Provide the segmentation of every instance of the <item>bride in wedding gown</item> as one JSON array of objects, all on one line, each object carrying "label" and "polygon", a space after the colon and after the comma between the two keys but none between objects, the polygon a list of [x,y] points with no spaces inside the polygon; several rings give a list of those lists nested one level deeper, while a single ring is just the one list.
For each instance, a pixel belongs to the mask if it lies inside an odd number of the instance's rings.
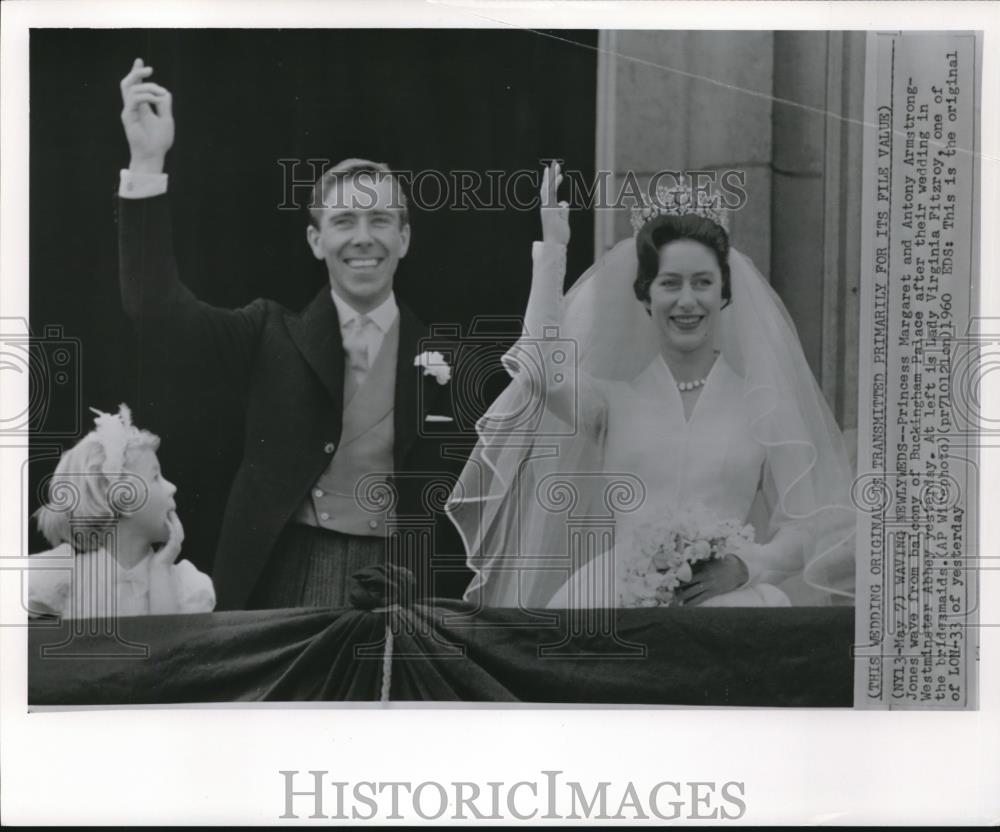
[{"label": "bride in wedding gown", "polygon": [[[633,219],[636,237],[619,243],[562,297],[566,247],[569,241],[568,206],[555,202],[560,176],[556,165],[546,171],[542,188],[543,242],[534,244],[532,285],[522,338],[504,358],[513,382],[478,424],[479,442],[450,501],[449,512],[465,539],[470,566],[477,572],[465,599],[487,606],[556,607],[610,607],[630,604],[621,573],[638,555],[637,531],[688,508],[714,520],[753,525],[756,539],[739,541],[719,557],[698,562],[672,598],[682,605],[783,606],[792,603],[827,603],[852,597],[854,512],[849,505],[851,474],[841,435],[806,362],[785,307],[746,257],[730,247],[723,210],[682,187],[663,192]],[[573,538],[564,510],[568,498],[580,517],[612,514],[612,537]]]}]

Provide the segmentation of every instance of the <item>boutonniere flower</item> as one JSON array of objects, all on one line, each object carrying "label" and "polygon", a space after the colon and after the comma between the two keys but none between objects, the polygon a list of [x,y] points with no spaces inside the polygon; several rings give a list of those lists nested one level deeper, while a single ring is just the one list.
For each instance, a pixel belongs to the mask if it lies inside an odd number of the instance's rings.
[{"label": "boutonniere flower", "polygon": [[425,351],[414,358],[414,367],[423,367],[425,376],[433,376],[439,385],[443,385],[449,382],[451,377],[451,369],[440,352],[436,351]]}]

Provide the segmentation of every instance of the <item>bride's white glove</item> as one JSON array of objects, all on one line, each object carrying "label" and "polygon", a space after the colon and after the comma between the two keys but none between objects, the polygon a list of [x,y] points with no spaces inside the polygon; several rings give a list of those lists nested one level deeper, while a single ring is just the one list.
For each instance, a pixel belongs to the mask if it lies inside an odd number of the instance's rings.
[{"label": "bride's white glove", "polygon": [[692,567],[693,579],[676,589],[675,596],[684,606],[698,606],[713,597],[730,592],[747,584],[750,576],[747,564],[736,554],[728,553],[721,558],[696,562]]},{"label": "bride's white glove", "polygon": [[568,245],[570,237],[569,214],[569,204],[564,201],[557,201],[557,190],[563,179],[558,162],[553,161],[551,165],[545,169],[540,190],[542,235],[543,242],[564,246]]},{"label": "bride's white glove", "polygon": [[[554,162],[544,170],[540,192],[542,241],[535,241],[532,248],[532,282],[524,320],[524,335],[500,360],[511,376],[527,386],[534,401],[518,405],[527,413],[540,403],[553,415],[587,435],[598,435],[603,428],[607,406],[604,394],[578,366],[568,373],[565,364],[565,342],[552,335],[562,330],[567,246],[570,236],[568,202],[556,202],[558,187],[562,180],[559,163]],[[538,379],[539,358],[545,369],[544,378]]]},{"label": "bride's white glove", "polygon": [[782,527],[768,543],[745,543],[736,554],[746,565],[748,572],[746,580],[738,588],[761,582],[772,583],[779,582],[801,571],[803,567],[803,557],[811,538],[809,526],[792,523]]},{"label": "bride's white glove", "polygon": [[[568,206],[564,203],[556,205],[556,194],[558,186],[562,179],[558,163],[554,163],[544,170],[539,196],[543,241],[533,243],[532,251],[533,267],[531,289],[525,315],[525,332],[529,339],[541,339],[547,327],[558,326],[562,323],[563,287],[566,265],[566,248],[570,235],[568,220]],[[502,361],[512,376],[516,376],[519,370],[517,350],[512,350]]]}]

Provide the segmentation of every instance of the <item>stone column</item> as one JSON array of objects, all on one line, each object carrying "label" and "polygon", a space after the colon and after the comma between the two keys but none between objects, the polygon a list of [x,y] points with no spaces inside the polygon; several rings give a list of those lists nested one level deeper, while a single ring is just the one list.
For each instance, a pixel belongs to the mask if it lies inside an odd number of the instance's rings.
[{"label": "stone column", "polygon": [[818,379],[821,369],[823,294],[824,153],[825,149],[827,32],[775,32],[774,39],[773,180],[771,276],[774,288],[782,298],[796,324],[804,352]]},{"label": "stone column", "polygon": [[806,356],[841,426],[849,429],[856,426],[858,282],[860,195],[860,121],[863,99],[863,44],[854,33],[824,32],[775,32],[775,86],[771,280],[796,323]]},{"label": "stone column", "polygon": [[[617,196],[630,173],[643,189],[653,173],[660,170],[744,170],[749,203],[731,217],[732,244],[749,256],[781,295],[796,325],[807,358],[839,422],[848,429],[856,425],[858,280],[860,196],[860,124],[864,86],[864,33],[813,32],[613,31],[599,33],[597,171],[611,171],[609,193]],[[595,211],[597,257],[631,232],[627,209]]]},{"label": "stone column", "polygon": [[[613,171],[613,194],[618,192],[630,171],[644,188],[651,175],[660,170],[744,170],[747,176],[748,206],[733,215],[732,242],[749,256],[766,275],[770,261],[772,32],[606,31],[599,37],[597,169]],[[595,245],[598,256],[631,232],[627,209],[614,212],[596,211]]]}]

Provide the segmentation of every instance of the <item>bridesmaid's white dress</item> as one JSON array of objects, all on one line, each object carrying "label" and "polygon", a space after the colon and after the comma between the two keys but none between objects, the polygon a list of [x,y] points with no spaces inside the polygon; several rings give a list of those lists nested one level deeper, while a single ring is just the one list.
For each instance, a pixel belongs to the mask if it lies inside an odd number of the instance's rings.
[{"label": "bridesmaid's white dress", "polygon": [[[152,579],[149,556],[130,568],[124,568],[103,548],[75,554],[69,544],[65,543],[51,550],[29,557],[29,615],[57,614],[67,618],[126,617],[150,615],[150,586]],[[157,579],[171,581],[171,592],[176,599],[179,613],[213,612],[216,601],[214,587],[210,577],[199,571],[189,560],[180,560],[167,568]],[[36,557],[48,559],[46,568],[37,567],[42,561],[31,561]]]},{"label": "bridesmaid's white dress", "polygon": [[[690,414],[686,419],[681,395],[666,363],[659,356],[631,382],[610,382],[586,379],[579,389],[581,403],[587,401],[587,421],[604,419],[605,471],[639,476],[646,488],[646,500],[636,512],[617,516],[615,559],[628,558],[636,525],[657,521],[664,508],[685,504],[699,506],[721,517],[749,522],[752,506],[760,491],[768,492],[767,450],[754,439],[746,414],[743,381],[719,354]],[[603,554],[576,572],[555,594],[547,606],[554,608],[574,608],[619,606],[607,556]],[[765,583],[758,582],[708,600],[702,606],[789,606],[791,601],[778,587]]]}]

